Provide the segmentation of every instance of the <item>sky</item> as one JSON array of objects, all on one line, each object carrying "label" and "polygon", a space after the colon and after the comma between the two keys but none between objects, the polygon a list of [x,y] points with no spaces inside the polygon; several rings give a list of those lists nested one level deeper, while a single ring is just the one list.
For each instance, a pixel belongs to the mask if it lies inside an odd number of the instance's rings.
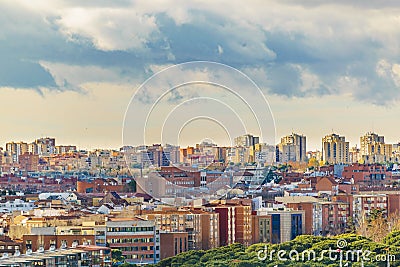
[{"label": "sky", "polygon": [[[192,61],[213,61],[230,66],[244,73],[258,85],[267,100],[275,122],[275,140],[292,132],[307,135],[309,149],[320,149],[322,137],[333,132],[345,136],[352,146],[359,144],[359,137],[370,130],[384,136],[387,143],[398,143],[400,139],[400,4],[397,0],[379,1],[332,0],[226,1],[160,1],[96,0],[80,1],[38,0],[34,1],[4,0],[0,2],[0,92],[1,111],[0,116],[0,147],[10,140],[31,142],[36,138],[44,136],[56,137],[58,144],[75,144],[82,148],[119,148],[123,143],[122,136],[125,114],[131,99],[146,80],[159,71],[169,66]],[[186,131],[182,145],[198,141],[190,138],[202,130],[212,126],[192,124],[192,131]]]}]

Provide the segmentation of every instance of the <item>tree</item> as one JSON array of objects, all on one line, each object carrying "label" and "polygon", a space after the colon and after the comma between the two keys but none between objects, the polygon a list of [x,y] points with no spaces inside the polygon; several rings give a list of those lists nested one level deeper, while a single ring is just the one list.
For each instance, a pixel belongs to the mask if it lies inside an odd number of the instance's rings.
[{"label": "tree", "polygon": [[267,173],[267,169],[265,169],[264,172],[264,176],[265,178],[263,184],[265,183],[269,183],[273,181],[276,185],[277,184],[281,181],[282,178],[275,173],[275,172],[271,170],[273,169],[269,169]]},{"label": "tree", "polygon": [[126,184],[128,188],[127,188],[129,192],[136,192],[137,190],[137,184],[135,180],[133,179],[128,183]]},{"label": "tree", "polygon": [[381,209],[373,209],[370,211],[369,220],[368,218],[369,223],[373,222],[373,221],[378,219],[383,218],[383,211],[385,210]]},{"label": "tree", "polygon": [[356,231],[356,226],[354,222],[354,219],[351,217],[349,217],[347,221],[346,229],[346,233],[355,233]]},{"label": "tree", "polygon": [[126,262],[123,263],[118,266],[121,267],[135,267],[138,265]]},{"label": "tree", "polygon": [[[247,267],[276,266],[309,267],[338,266],[338,259],[330,257],[329,253],[326,253],[327,250],[337,248],[339,240],[346,240],[346,245],[343,249],[347,251],[365,251],[367,250],[371,252],[370,258],[372,259],[377,255],[386,255],[388,250],[397,260],[400,256],[400,250],[392,244],[397,245],[400,239],[400,232],[386,236],[385,243],[376,243],[364,237],[353,234],[347,234],[331,237],[326,237],[306,235],[298,236],[293,240],[280,244],[255,244],[246,248],[242,245],[238,244],[234,244],[205,251],[191,251],[182,253],[173,257],[164,259],[154,265],[149,265],[155,267],[179,266],[186,267],[214,266],[223,267]],[[381,263],[377,262],[363,262],[362,266],[369,267],[386,266],[385,262]],[[359,261],[351,260],[344,260],[343,266],[360,266]],[[294,251],[299,253],[299,260],[289,260],[288,253]],[[279,259],[278,251],[282,251],[287,252],[283,257],[285,261]],[[314,251],[315,254],[310,253],[301,254],[305,251]],[[392,266],[399,266],[395,261]],[[305,255],[305,258],[301,259],[301,255]],[[344,256],[349,254],[343,253]]]},{"label": "tree", "polygon": [[113,265],[118,265],[124,262],[125,261],[125,257],[123,255],[121,250],[117,249],[112,249],[111,253],[112,255],[112,259]]},{"label": "tree", "polygon": [[311,158],[308,163],[308,167],[314,169],[316,169],[319,165],[319,163],[317,159],[315,158]]},{"label": "tree", "polygon": [[367,219],[365,212],[362,216],[361,219],[358,223],[357,233],[368,238],[370,238],[376,242],[382,242],[386,235],[393,230],[394,230],[397,225],[398,220],[398,216],[390,216],[390,224],[387,217],[386,219],[385,215],[385,210],[381,209],[372,209],[369,214]]}]

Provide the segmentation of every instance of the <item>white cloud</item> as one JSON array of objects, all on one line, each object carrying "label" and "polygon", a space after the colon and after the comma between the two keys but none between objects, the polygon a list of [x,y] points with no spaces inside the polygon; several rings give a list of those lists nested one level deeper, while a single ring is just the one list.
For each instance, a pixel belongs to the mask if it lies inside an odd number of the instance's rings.
[{"label": "white cloud", "polygon": [[[200,1],[160,1],[120,1],[106,2],[52,1],[40,0],[33,2],[8,0],[1,4],[11,16],[4,20],[0,38],[12,39],[12,34],[20,32],[22,36],[28,32],[38,39],[30,43],[40,43],[30,51],[32,58],[26,60],[45,62],[57,62],[62,65],[98,67],[100,72],[107,68],[108,58],[98,62],[100,55],[112,58],[112,51],[123,51],[135,58],[135,63],[143,73],[147,65],[161,65],[193,59],[204,60],[218,60],[242,69],[264,69],[268,76],[264,87],[270,87],[270,92],[286,95],[299,95],[338,93],[345,82],[339,77],[350,77],[354,80],[363,81],[372,88],[366,93],[374,100],[376,91],[385,86],[399,87],[399,78],[396,60],[400,55],[400,6],[392,3],[380,8],[373,5],[362,5],[355,1],[324,2],[318,1],[307,2],[301,1],[252,1],[245,6],[240,2],[213,1],[205,5]],[[47,41],[64,36],[65,46],[73,44],[85,49],[101,50],[105,54],[86,55],[82,58],[73,59],[64,57],[60,60],[62,48],[52,55],[50,51],[37,50]],[[59,72],[54,74],[58,66],[43,66],[55,79],[55,83],[61,87],[67,84],[76,84],[85,79],[86,72],[75,71],[75,78],[71,78]],[[13,17],[21,17],[28,28],[12,26],[19,21],[10,24]],[[162,16],[169,17],[175,24],[166,29]],[[184,30],[202,39],[197,39],[180,35]],[[397,99],[399,90],[388,88],[387,96],[394,94]],[[362,96],[358,90],[348,87],[348,91],[353,93],[354,97]],[[383,58],[389,63],[389,67],[375,63]],[[113,64],[122,69],[132,67],[124,65],[118,66],[118,61],[113,59]],[[385,94],[381,93],[380,101],[384,104]],[[289,83],[285,79],[288,74],[293,81]],[[322,93],[319,88],[326,87]],[[342,84],[334,84],[339,80]],[[21,52],[22,48],[13,53]]]},{"label": "white cloud", "polygon": [[400,64],[393,64],[392,67],[392,75],[393,79],[397,86],[398,87],[400,88]]},{"label": "white cloud", "polygon": [[300,91],[304,93],[313,92],[320,90],[320,88],[324,86],[322,82],[318,76],[307,69],[298,65],[297,64],[297,68],[299,68],[301,81],[301,85],[299,89]]},{"label": "white cloud", "polygon": [[217,48],[218,54],[221,55],[222,55],[224,51],[222,47],[223,46],[218,45]]},{"label": "white cloud", "polygon": [[379,77],[388,79],[393,81],[394,84],[398,87],[400,87],[400,65],[395,63],[392,63],[384,59],[382,59],[377,63],[376,68],[376,73],[377,73]]},{"label": "white cloud", "polygon": [[57,63],[44,61],[40,61],[40,65],[48,71],[53,77],[58,86],[63,86],[64,82],[67,81],[72,84],[79,86],[85,83],[90,82],[110,82],[119,83],[125,81],[127,81],[127,77],[124,78],[116,69],[105,68],[97,66],[91,66],[69,65],[61,63]]},{"label": "white cloud", "polygon": [[78,35],[92,40],[94,45],[99,49],[107,51],[112,50],[119,50],[144,49],[149,42],[153,41],[153,33],[158,31],[154,16],[145,14],[139,14],[131,9],[107,9],[103,8],[90,10],[79,8],[72,8],[66,10],[57,22],[63,32],[70,40],[74,40]]}]

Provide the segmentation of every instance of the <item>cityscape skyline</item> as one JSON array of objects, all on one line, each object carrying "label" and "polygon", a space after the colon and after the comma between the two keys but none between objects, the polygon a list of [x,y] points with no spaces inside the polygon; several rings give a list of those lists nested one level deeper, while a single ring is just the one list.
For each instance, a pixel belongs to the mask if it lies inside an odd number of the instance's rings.
[{"label": "cityscape skyline", "polygon": [[[282,139],[289,136],[293,134],[307,137],[307,144],[306,151],[320,151],[323,147],[322,143],[324,138],[329,135],[337,135],[344,136],[349,144],[349,148],[353,148],[355,147],[360,148],[361,146],[360,138],[370,134],[374,134],[379,135],[383,133],[375,131],[368,131],[364,133],[358,137],[358,141],[354,142],[350,141],[346,135],[338,132],[333,131],[330,133],[326,133],[320,137],[320,146],[315,148],[313,147],[310,148],[309,143],[310,139],[305,133],[292,131],[284,135],[277,137],[275,144],[266,143],[259,139],[259,143],[264,143],[270,145],[278,145]],[[156,144],[167,145],[179,146],[183,148],[188,147],[195,146],[196,144],[200,144],[203,142],[193,143],[188,143],[183,146],[178,145],[180,144],[168,143],[161,143],[131,144],[121,145],[113,147],[108,146],[104,147],[89,147],[84,145],[80,146],[75,143],[67,143],[63,142],[60,138],[56,137],[57,143],[63,146],[75,146],[79,149],[83,150],[106,149],[119,149],[125,146],[140,146],[144,145],[149,146]],[[27,139],[18,140],[16,139],[10,139],[3,143],[4,145],[0,144],[0,148],[6,149],[6,143],[17,142],[22,142],[27,143],[32,142]],[[385,144],[400,144],[400,136],[396,141],[392,142],[386,138],[386,135],[382,135],[385,139]],[[44,138],[55,138],[48,136],[40,136],[39,138],[35,137],[29,140],[38,140]],[[229,147],[229,145],[221,144],[215,142],[211,143],[217,146],[224,147]],[[252,135],[252,133],[247,133],[244,135]],[[204,140],[204,142],[209,142],[212,140]],[[242,137],[238,135],[235,139],[239,137]],[[232,147],[236,145],[233,144]],[[315,144],[318,142],[314,142]]]},{"label": "cityscape skyline", "polygon": [[[277,136],[282,136],[289,131],[302,132],[309,137],[309,148],[320,147],[319,139],[329,128],[344,135],[354,144],[363,132],[374,131],[386,132],[387,141],[398,142],[398,135],[392,127],[400,115],[400,79],[399,44],[400,30],[398,16],[400,7],[393,2],[378,5],[356,1],[253,1],[254,8],[243,9],[239,2],[220,9],[221,2],[199,5],[194,1],[184,1],[175,9],[176,2],[164,1],[152,5],[139,2],[97,3],[86,4],[62,1],[42,1],[38,4],[7,0],[0,3],[5,15],[1,20],[3,26],[0,37],[9,41],[0,43],[1,64],[0,89],[3,110],[11,111],[0,113],[0,122],[3,126],[0,143],[13,139],[32,139],[37,136],[56,136],[64,143],[74,143],[81,147],[117,147],[122,143],[121,136],[124,115],[130,99],[141,84],[155,73],[171,65],[198,60],[219,62],[242,71],[260,87],[268,101],[275,119]],[[201,73],[192,73],[193,81],[203,77]],[[186,144],[200,141],[187,139]],[[199,131],[193,130],[192,135]]]},{"label": "cityscape skyline", "polygon": [[[107,127],[96,122],[94,126],[89,118],[84,118],[89,121],[87,127],[81,125],[76,129],[76,124],[73,118],[62,116],[70,123],[66,124],[61,122],[59,117],[53,119],[52,117],[42,117],[53,111],[49,110],[34,111],[40,114],[32,113],[28,115],[24,112],[17,121],[25,122],[20,125],[14,124],[14,127],[6,127],[0,137],[0,143],[3,144],[9,140],[16,139],[16,140],[33,139],[38,136],[56,136],[64,143],[74,143],[81,147],[89,149],[96,148],[111,148],[121,146],[122,142],[121,134],[122,130],[122,123],[124,108],[120,105],[117,110],[108,110],[103,112],[110,112],[120,119],[118,124],[115,120],[106,124],[116,127],[117,131],[111,127]],[[319,123],[324,127],[310,128],[306,129],[301,121],[305,119],[297,117],[303,115],[296,112],[295,105],[288,108],[291,110],[283,110],[279,107],[279,112],[274,112],[274,103],[270,103],[275,118],[276,126],[276,141],[287,132],[297,132],[305,135],[309,137],[309,148],[316,149],[321,146],[320,137],[330,131],[339,133],[346,136],[349,141],[354,144],[358,141],[360,135],[367,132],[384,132],[388,142],[394,143],[398,142],[399,138],[398,134],[393,130],[392,123],[396,121],[397,113],[393,109],[397,107],[378,107],[382,112],[370,114],[367,117],[356,113],[367,113],[368,111],[361,109],[353,110],[353,112],[343,112],[343,109],[338,110],[337,115],[327,120],[319,118]],[[27,121],[40,119],[39,124],[50,123],[45,131],[43,127],[38,128]],[[29,92],[26,98],[37,98],[41,101],[45,102],[53,100],[46,100],[41,96],[34,92]],[[12,125],[13,121],[9,122],[9,119],[4,114],[0,114],[0,120],[6,124]],[[373,115],[379,118],[386,117],[385,120],[380,119],[373,123]],[[198,140],[189,140],[185,142],[187,144],[199,142]],[[71,127],[75,129],[73,134],[65,130]],[[354,126],[353,120],[359,122],[360,128]],[[286,99],[286,102],[296,102],[296,99]],[[226,143],[223,136],[220,143]],[[88,112],[81,109],[81,114]],[[329,123],[336,120],[338,124]],[[290,124],[284,128],[280,125]],[[106,103],[102,102],[98,105],[106,105]],[[7,107],[8,103],[4,103],[3,106]],[[27,109],[36,109],[33,106]],[[348,100],[343,99],[342,104]],[[110,94],[105,94],[107,99]],[[56,95],[56,99],[62,95]],[[96,121],[102,119],[97,117]],[[121,114],[118,117],[118,110]],[[85,114],[90,117],[92,114]],[[130,95],[126,93],[126,98]],[[312,115],[307,112],[307,116]],[[346,117],[346,121],[341,119]],[[305,100],[299,100],[300,103]],[[319,106],[324,104],[316,104]],[[46,118],[46,122],[42,119]]]},{"label": "cityscape skyline", "polygon": [[0,0],[0,35],[0,267],[65,266],[99,267],[174,266],[320,266],[325,265],[400,266],[400,42],[400,1],[320,0],[255,0],[246,1],[154,0],[80,1],[76,0]]}]

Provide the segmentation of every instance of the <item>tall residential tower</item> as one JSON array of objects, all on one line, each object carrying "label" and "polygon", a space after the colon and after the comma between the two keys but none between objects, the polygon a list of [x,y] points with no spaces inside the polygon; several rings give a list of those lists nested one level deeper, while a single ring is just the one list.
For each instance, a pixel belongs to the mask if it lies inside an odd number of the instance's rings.
[{"label": "tall residential tower", "polygon": [[295,162],[306,161],[306,136],[293,133],[292,134],[281,138],[281,142],[277,145],[277,162]]},{"label": "tall residential tower", "polygon": [[333,133],[333,134],[325,136],[322,140],[323,160],[324,162],[328,162],[330,164],[337,164],[348,163],[349,161],[349,142],[346,142],[345,137]]}]

